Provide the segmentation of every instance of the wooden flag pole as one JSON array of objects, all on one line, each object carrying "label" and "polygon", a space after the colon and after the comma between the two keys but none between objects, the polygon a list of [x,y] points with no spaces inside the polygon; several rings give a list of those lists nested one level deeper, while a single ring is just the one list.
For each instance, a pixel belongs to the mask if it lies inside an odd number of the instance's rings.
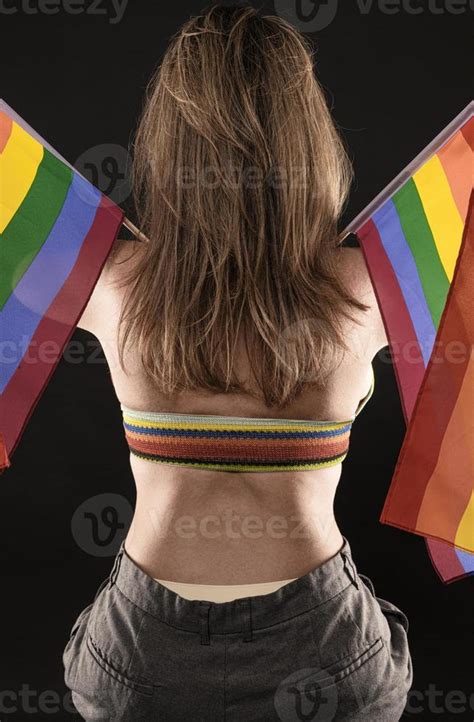
[{"label": "wooden flag pole", "polygon": [[145,242],[149,242],[149,239],[124,215],[123,221],[123,225],[134,235],[137,240]]},{"label": "wooden flag pole", "polygon": [[474,101],[471,101],[432,141],[375,197],[369,205],[356,216],[343,232],[341,242],[350,234],[360,229],[362,225],[366,222],[381,205],[407,182],[417,169],[426,161],[439,150],[439,148],[450,140],[464,123],[474,115]]}]

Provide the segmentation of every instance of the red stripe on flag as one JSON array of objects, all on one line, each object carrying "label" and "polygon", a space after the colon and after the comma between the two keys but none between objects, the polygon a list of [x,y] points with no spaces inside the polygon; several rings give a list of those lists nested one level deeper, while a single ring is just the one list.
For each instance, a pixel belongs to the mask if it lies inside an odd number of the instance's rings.
[{"label": "red stripe on flag", "polygon": [[466,572],[457,555],[454,547],[450,544],[433,539],[427,538],[426,543],[429,555],[432,563],[439,576],[443,582],[450,583],[467,576],[470,572]]},{"label": "red stripe on flag", "polygon": [[27,423],[64,350],[91,295],[122,223],[123,211],[103,195],[92,225],[84,241],[73,269],[40,323],[31,341],[30,347],[35,349],[50,348],[51,342],[60,350],[54,361],[42,361],[36,358],[34,362],[22,361],[2,394],[2,407],[9,410],[2,424],[8,454],[12,454]]},{"label": "red stripe on flag", "polygon": [[[379,233],[373,221],[369,220],[357,233],[364,253],[374,289],[383,318],[392,356],[396,376],[400,392],[402,407],[406,423],[410,420],[425,370],[424,363],[418,343],[417,336],[393,267],[386,253]],[[396,348],[392,339],[396,339],[400,347]]]},{"label": "red stripe on flag", "polygon": [[461,131],[467,142],[474,151],[474,118],[472,118],[462,127]]},{"label": "red stripe on flag", "polygon": [[[464,440],[456,434],[448,449],[442,449],[442,444],[449,429],[460,391],[470,363],[474,336],[474,292],[471,276],[474,258],[473,193],[471,195],[468,217],[455,269],[437,334],[435,348],[429,362],[409,427],[405,436],[380,521],[425,536],[453,543],[457,528],[471,496],[473,480],[465,467],[470,468],[470,455],[466,465],[465,454],[473,451],[455,446],[456,438],[473,445],[474,439]],[[453,362],[447,362],[444,349],[458,349],[461,342],[464,353]],[[429,514],[424,513],[423,528],[419,529],[419,513],[428,492]],[[443,492],[431,497],[430,482]],[[441,461],[443,465],[442,473],[432,476]],[[462,399],[465,415],[469,400]],[[427,517],[432,518],[429,532],[427,528]],[[441,506],[442,497],[447,501]]]}]

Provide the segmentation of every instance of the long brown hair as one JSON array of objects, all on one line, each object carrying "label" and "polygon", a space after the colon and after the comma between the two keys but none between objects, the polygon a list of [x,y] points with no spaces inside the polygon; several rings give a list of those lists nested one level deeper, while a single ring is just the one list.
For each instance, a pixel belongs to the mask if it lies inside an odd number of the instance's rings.
[{"label": "long brown hair", "polygon": [[[163,393],[199,388],[217,392],[244,392],[264,399],[267,406],[286,406],[309,384],[323,384],[333,364],[334,353],[346,348],[341,323],[344,316],[354,319],[351,310],[367,311],[368,307],[352,296],[341,280],[337,224],[351,181],[351,167],[313,71],[313,51],[307,40],[281,17],[261,14],[251,6],[212,6],[186,22],[173,38],[148,88],[134,146],[134,189],[139,225],[150,241],[126,280],[127,288],[120,323],[120,363],[128,340],[140,354],[143,366]],[[236,376],[234,365],[238,339],[243,339],[258,393]]]}]

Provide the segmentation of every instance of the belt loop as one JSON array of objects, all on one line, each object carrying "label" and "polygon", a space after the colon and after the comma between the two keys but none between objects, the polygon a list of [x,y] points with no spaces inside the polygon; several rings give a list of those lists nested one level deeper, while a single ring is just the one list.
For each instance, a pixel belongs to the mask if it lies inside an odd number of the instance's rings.
[{"label": "belt loop", "polygon": [[344,563],[344,568],[349,578],[356,588],[359,589],[359,584],[357,580],[357,575],[355,567],[353,562],[349,555],[345,552],[342,552]]},{"label": "belt loop", "polygon": [[123,544],[122,544],[116,557],[112,571],[110,577],[109,590],[115,583],[120,569],[121,561],[122,557],[124,553],[123,548]]},{"label": "belt loop", "polygon": [[246,598],[244,599],[239,599],[240,614],[244,631],[243,637],[243,641],[246,642],[253,641],[252,627],[251,604],[251,598]]},{"label": "belt loop", "polygon": [[210,645],[209,613],[211,604],[207,602],[200,601],[199,614],[200,619],[200,623],[201,645]]}]

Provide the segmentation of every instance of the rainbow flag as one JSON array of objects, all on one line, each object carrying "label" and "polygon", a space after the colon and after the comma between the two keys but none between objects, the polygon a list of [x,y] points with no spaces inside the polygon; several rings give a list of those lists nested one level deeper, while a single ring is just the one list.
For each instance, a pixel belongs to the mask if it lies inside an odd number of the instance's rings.
[{"label": "rainbow flag", "polygon": [[0,471],[11,465],[10,459],[29,418],[60,358],[88,301],[122,223],[123,212],[69,165],[8,106],[0,100],[0,348],[3,354],[0,369]]},{"label": "rainbow flag", "polygon": [[426,537],[431,558],[442,579],[448,582],[474,573],[474,426],[472,412],[474,405],[474,369],[471,354],[474,338],[474,255],[472,245],[472,216],[469,211],[473,183],[474,107],[472,102],[353,222],[346,231],[358,234],[385,324],[405,418],[408,428],[380,520]]},{"label": "rainbow flag", "polygon": [[[449,542],[454,553],[445,572],[451,580],[474,572],[474,284],[474,194],[471,201],[458,261],[437,337],[437,348],[432,354],[405,438],[381,517],[382,521],[443,542]],[[431,556],[436,561],[438,553],[445,567],[446,561],[441,544],[431,549]]]}]

